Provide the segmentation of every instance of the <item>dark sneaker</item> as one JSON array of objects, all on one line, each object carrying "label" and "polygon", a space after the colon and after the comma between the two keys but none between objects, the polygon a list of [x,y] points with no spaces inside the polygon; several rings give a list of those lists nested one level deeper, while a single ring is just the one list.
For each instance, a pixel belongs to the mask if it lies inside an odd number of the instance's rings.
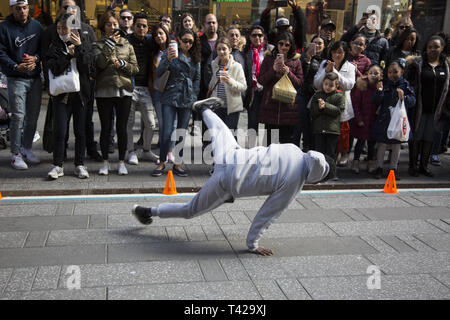
[{"label": "dark sneaker", "polygon": [[434,175],[428,168],[420,167],[419,169],[419,173],[424,175],[428,177],[434,177]]},{"label": "dark sneaker", "polygon": [[227,200],[225,200],[225,203],[234,203],[235,201],[235,200],[233,197]]},{"label": "dark sneaker", "polygon": [[103,158],[99,152],[98,151],[94,151],[89,153],[88,154],[89,158],[95,161],[96,162],[103,162]]},{"label": "dark sneaker", "polygon": [[132,210],[132,213],[141,224],[148,225],[152,223],[153,221],[150,214],[147,212],[150,211],[146,208],[141,206],[135,205],[134,206]]},{"label": "dark sneaker", "polygon": [[157,169],[157,168],[152,171],[152,176],[158,177],[163,175],[165,172],[165,165],[161,170]]},{"label": "dark sneaker", "polygon": [[177,175],[181,177],[187,177],[188,175],[188,173],[180,167],[178,168],[180,169],[178,169],[174,167],[173,168],[173,172]]},{"label": "dark sneaker", "polygon": [[408,170],[408,174],[411,176],[415,177],[419,177],[419,173],[417,168],[411,167],[409,167]]},{"label": "dark sneaker", "polygon": [[192,107],[194,111],[200,112],[205,108],[207,108],[213,110],[223,107],[224,103],[222,99],[215,97],[211,97],[211,98],[200,100],[194,103]]},{"label": "dark sneaker", "polygon": [[379,167],[374,171],[374,175],[376,179],[381,179],[383,175],[383,169]]}]

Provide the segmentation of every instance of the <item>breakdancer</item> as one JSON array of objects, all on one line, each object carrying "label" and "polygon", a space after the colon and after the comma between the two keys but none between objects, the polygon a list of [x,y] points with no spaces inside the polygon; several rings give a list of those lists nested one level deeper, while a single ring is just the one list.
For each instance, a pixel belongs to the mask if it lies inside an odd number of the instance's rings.
[{"label": "breakdancer", "polygon": [[274,252],[259,245],[259,241],[265,231],[281,214],[295,198],[305,183],[318,183],[333,177],[335,169],[334,160],[318,152],[312,151],[304,154],[295,144],[272,144],[267,147],[257,147],[250,149],[245,149],[238,145],[232,133],[222,120],[212,111],[223,106],[222,99],[214,97],[194,103],[193,108],[202,113],[203,119],[211,134],[214,159],[214,173],[197,194],[187,203],[175,203],[161,204],[157,207],[149,208],[136,205],[132,208],[132,213],[140,223],[148,225],[152,223],[153,217],[166,218],[181,218],[190,219],[211,211],[226,202],[232,202],[235,198],[267,195],[269,196],[259,210],[252,223],[246,240],[246,244],[251,252],[265,256],[271,256]]}]

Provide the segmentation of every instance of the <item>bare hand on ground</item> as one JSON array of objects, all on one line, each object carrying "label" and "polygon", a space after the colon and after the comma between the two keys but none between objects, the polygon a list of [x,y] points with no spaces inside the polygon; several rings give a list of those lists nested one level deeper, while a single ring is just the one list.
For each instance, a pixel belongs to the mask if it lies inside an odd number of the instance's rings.
[{"label": "bare hand on ground", "polygon": [[264,248],[265,247],[259,247],[253,251],[252,252],[256,254],[258,254],[264,256],[270,256],[274,254],[274,252],[272,250]]}]

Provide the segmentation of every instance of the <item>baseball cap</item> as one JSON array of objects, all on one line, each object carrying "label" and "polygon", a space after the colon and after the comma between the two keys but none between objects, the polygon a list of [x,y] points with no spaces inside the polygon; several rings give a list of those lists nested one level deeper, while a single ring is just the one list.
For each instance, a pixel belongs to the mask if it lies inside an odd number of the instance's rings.
[{"label": "baseball cap", "polygon": [[28,0],[10,0],[10,6],[14,6],[20,4],[28,4]]},{"label": "baseball cap", "polygon": [[289,26],[290,24],[289,20],[286,18],[280,18],[276,20],[275,27],[278,27]]},{"label": "baseball cap", "polygon": [[323,27],[330,25],[331,25],[335,28],[333,29],[336,29],[336,25],[335,24],[331,19],[326,19],[328,20],[324,20],[321,25]]}]

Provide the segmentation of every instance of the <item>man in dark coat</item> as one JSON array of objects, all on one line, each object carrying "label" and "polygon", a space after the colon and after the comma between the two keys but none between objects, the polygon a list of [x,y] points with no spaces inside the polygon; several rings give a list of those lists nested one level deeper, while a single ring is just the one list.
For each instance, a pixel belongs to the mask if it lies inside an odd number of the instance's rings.
[{"label": "man in dark coat", "polygon": [[[264,28],[265,32],[268,36],[268,41],[270,44],[277,45],[277,36],[285,32],[289,31],[290,25],[288,18],[280,18],[276,20],[275,26],[275,30],[270,30],[270,11],[275,8],[275,0],[268,0],[266,8],[261,14],[260,21],[260,25]],[[288,2],[290,7],[292,8],[292,12],[295,22],[292,32],[295,40],[296,46],[299,50],[305,47],[306,37],[306,18],[304,13],[300,6],[297,5],[295,0],[289,0]]]}]

